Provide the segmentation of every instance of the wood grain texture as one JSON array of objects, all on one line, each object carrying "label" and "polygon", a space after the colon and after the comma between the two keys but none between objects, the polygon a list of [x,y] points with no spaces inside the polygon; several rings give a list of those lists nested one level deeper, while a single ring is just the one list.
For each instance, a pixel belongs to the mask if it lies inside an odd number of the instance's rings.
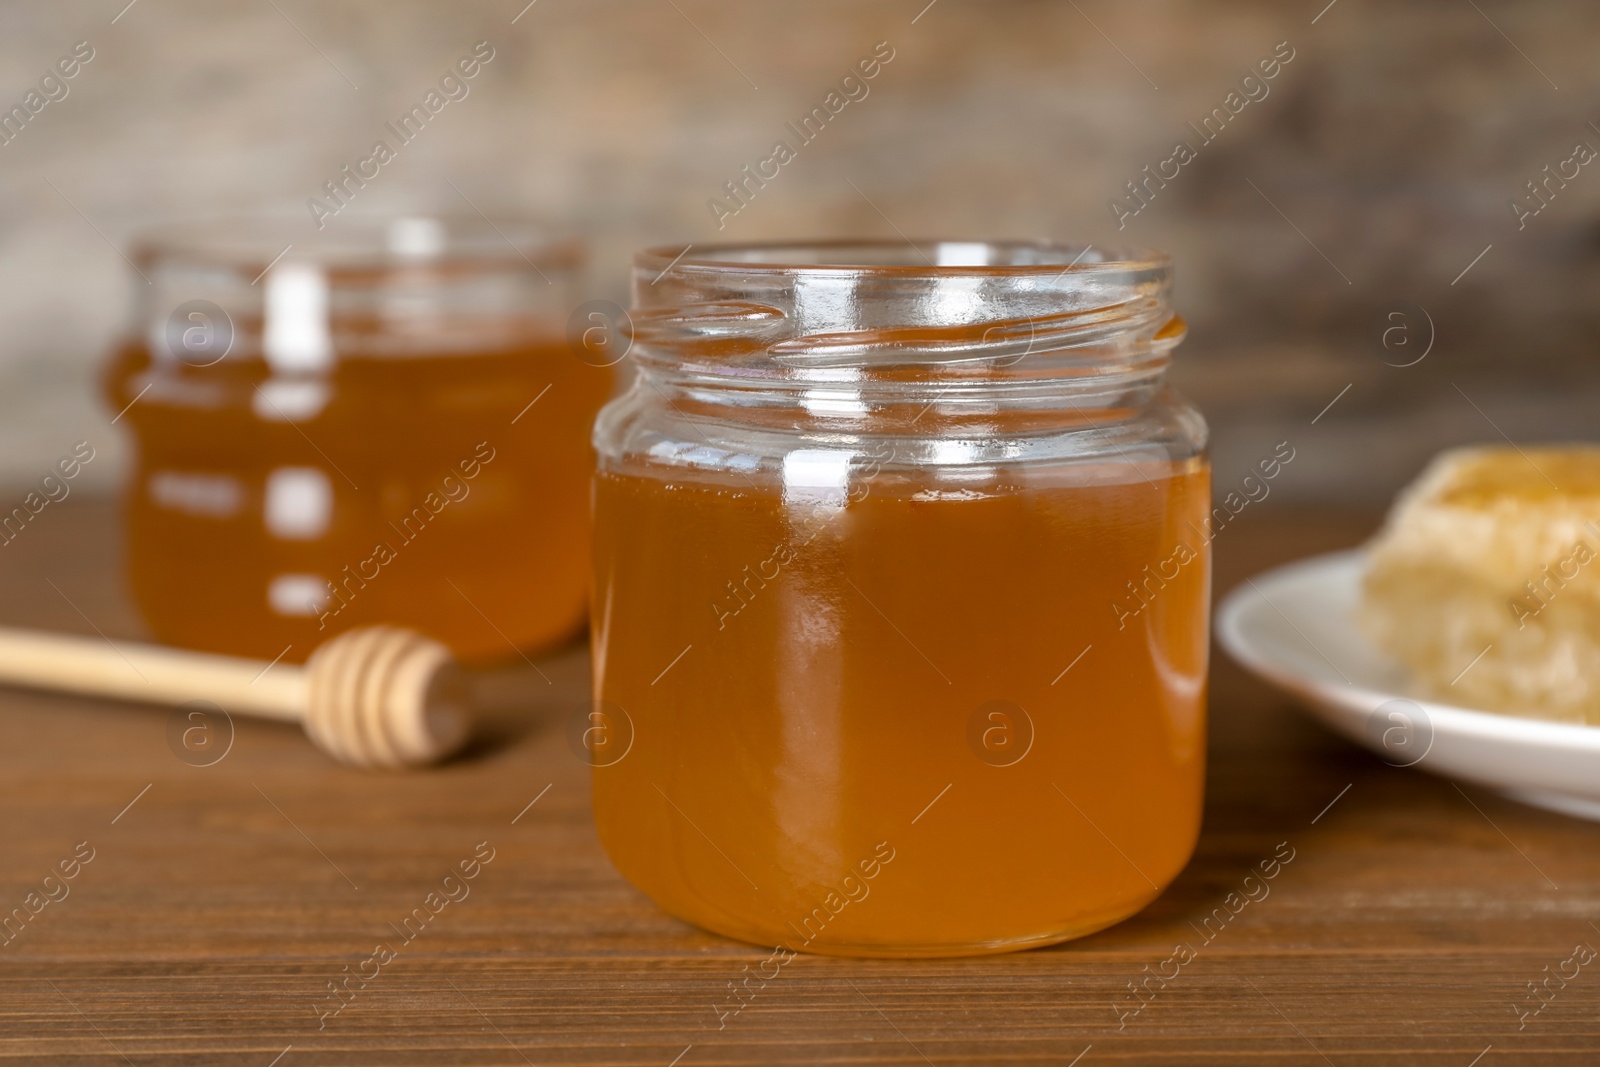
[{"label": "wood grain texture", "polygon": [[[0,914],[9,913],[85,840],[95,858],[0,951],[0,1059],[57,1064],[628,1064],[839,1063],[1097,1063],[1402,1064],[1495,1065],[1600,1063],[1600,964],[1585,968],[1519,1031],[1514,1006],[1581,941],[1600,947],[1600,827],[1517,805],[1481,790],[1386,766],[1309,722],[1217,653],[1214,662],[1210,778],[1203,836],[1193,862],[1161,899],[1121,926],[1057,948],[972,960],[894,962],[798,957],[719,1030],[728,984],[768,953],[703,933],[662,914],[611,870],[590,827],[585,767],[570,754],[560,724],[585,693],[586,654],[574,647],[540,662],[552,681],[530,719],[500,718],[467,758],[428,773],[375,774],[335,766],[292,727],[238,720],[232,750],[212,767],[187,766],[167,746],[168,712],[13,691],[0,692]],[[75,499],[0,557],[0,622],[133,638],[140,631],[117,586],[114,523],[105,503]],[[1356,542],[1371,529],[1370,517],[1282,513],[1272,504],[1218,536],[1218,592],[1278,561]],[[327,982],[354,968],[482,841],[495,850],[463,900],[447,905],[343,1011],[318,1030]],[[1194,929],[1282,841],[1296,850],[1263,899],[1247,906],[1208,944]],[[1127,984],[1160,967],[1180,941],[1198,946],[1197,957],[1119,1030],[1118,1012],[1136,1005]]]}]

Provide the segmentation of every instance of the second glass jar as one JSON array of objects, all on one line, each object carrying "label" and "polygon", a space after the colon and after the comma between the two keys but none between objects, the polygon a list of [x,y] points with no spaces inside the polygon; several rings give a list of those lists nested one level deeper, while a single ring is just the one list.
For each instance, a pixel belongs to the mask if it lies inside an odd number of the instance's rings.
[{"label": "second glass jar", "polygon": [[380,622],[408,627],[444,642],[464,661],[490,661],[565,640],[582,628],[587,601],[589,429],[612,384],[611,371],[567,342],[567,319],[578,296],[579,245],[550,241],[528,225],[403,217],[387,221],[338,220],[313,240],[298,227],[249,221],[171,229],[148,236],[134,253],[142,276],[138,329],[117,351],[105,378],[108,404],[132,433],[135,459],[124,506],[128,573],[135,601],[157,639],[176,645],[264,659],[302,660],[332,634]]}]

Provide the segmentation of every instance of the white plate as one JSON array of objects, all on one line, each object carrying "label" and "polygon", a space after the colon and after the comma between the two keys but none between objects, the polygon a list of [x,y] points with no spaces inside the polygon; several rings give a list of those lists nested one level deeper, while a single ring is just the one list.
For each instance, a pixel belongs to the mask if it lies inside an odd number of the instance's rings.
[{"label": "white plate", "polygon": [[1411,695],[1406,670],[1367,641],[1354,622],[1365,555],[1357,550],[1311,558],[1255,577],[1229,595],[1218,610],[1217,626],[1220,643],[1246,668],[1305,701],[1317,718],[1338,732],[1370,748],[1393,766],[1410,766],[1494,788],[1518,800],[1579,817],[1600,820],[1600,728],[1462,709]]}]

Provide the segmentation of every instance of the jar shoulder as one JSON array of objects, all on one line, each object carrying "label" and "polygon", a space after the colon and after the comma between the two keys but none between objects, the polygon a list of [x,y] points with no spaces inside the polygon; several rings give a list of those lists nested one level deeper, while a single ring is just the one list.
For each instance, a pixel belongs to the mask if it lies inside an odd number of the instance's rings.
[{"label": "jar shoulder", "polygon": [[839,412],[839,418],[794,417],[792,412],[761,417],[715,405],[698,405],[692,397],[669,397],[639,381],[603,409],[595,423],[594,443],[602,468],[754,475],[757,471],[781,471],[799,456],[892,468],[950,472],[1117,463],[1185,464],[1205,458],[1209,441],[1208,425],[1197,406],[1164,384],[1135,405],[1090,408],[1070,404],[953,412],[929,409],[907,417],[878,418],[871,412]]}]

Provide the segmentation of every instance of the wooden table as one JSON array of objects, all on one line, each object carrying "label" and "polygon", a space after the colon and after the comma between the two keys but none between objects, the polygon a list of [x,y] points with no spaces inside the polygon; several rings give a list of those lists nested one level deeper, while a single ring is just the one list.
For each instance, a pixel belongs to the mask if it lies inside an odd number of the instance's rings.
[{"label": "wooden table", "polygon": [[[211,768],[189,767],[169,750],[167,712],[0,691],[0,908],[13,909],[84,841],[94,856],[0,953],[0,1058],[46,1063],[415,1064],[1000,1063],[1435,1064],[1600,1063],[1600,960],[1584,969],[1520,1027],[1516,1007],[1532,1007],[1526,985],[1558,969],[1578,944],[1600,945],[1600,828],[1382,763],[1313,724],[1218,653],[1215,658],[1206,828],[1192,864],[1155,904],[1121,926],[1058,948],[971,960],[892,962],[800,957],[721,1031],[715,1009],[733,979],[768,954],[698,931],[659,912],[610,868],[591,830],[585,773],[555,723],[584,696],[586,654],[576,647],[541,664],[556,682],[530,722],[505,722],[468,758],[428,774],[379,775],[335,767],[292,728],[240,721],[231,752]],[[117,586],[115,522],[106,502],[71,497],[0,553],[0,623],[135,636],[139,628]],[[1372,528],[1372,517],[1286,513],[1271,503],[1217,538],[1219,592],[1272,563],[1357,542]],[[484,840],[494,860],[322,1031],[328,982],[362,966],[375,945]],[[1295,855],[1263,899],[1247,906],[1133,1017],[1129,984],[1162,965],[1257,864],[1287,840]]]}]

